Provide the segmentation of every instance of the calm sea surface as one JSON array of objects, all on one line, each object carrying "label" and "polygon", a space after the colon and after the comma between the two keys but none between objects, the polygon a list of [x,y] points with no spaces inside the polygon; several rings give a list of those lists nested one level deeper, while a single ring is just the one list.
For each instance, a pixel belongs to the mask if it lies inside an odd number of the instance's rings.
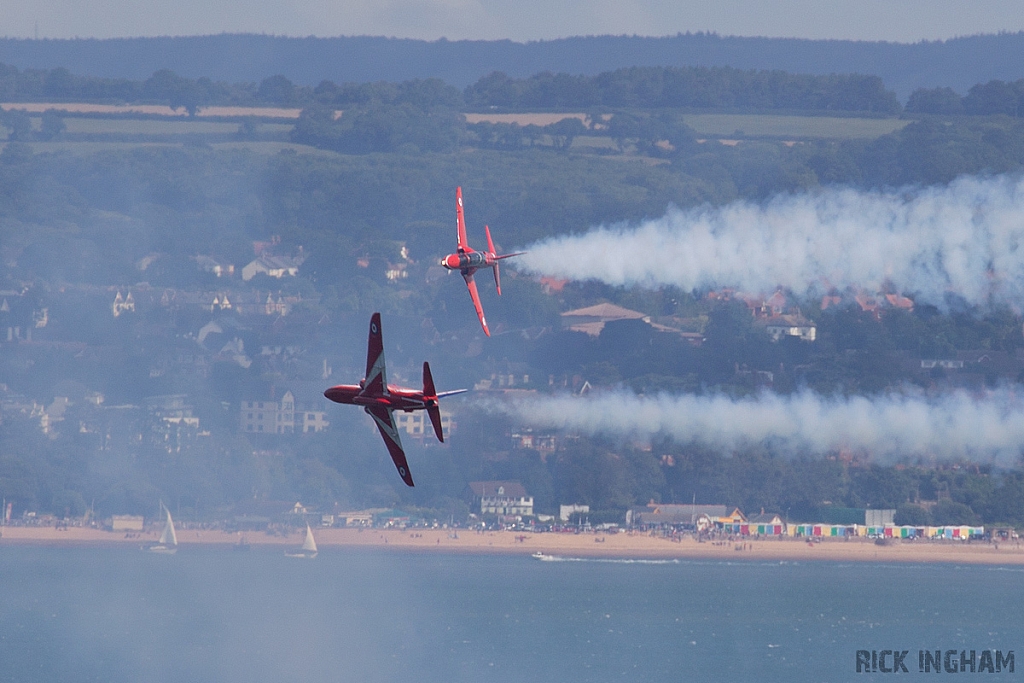
[{"label": "calm sea surface", "polygon": [[[906,664],[917,679],[917,649],[1015,650],[1017,665],[1024,668],[1024,569],[921,565],[718,562],[540,561],[530,558],[326,549],[313,561],[283,557],[278,551],[184,548],[172,557],[125,549],[65,549],[4,546],[0,550],[0,681],[263,682],[279,681],[542,682],[607,681],[837,681],[861,678],[854,673],[856,649],[910,649]],[[1024,674],[1023,669],[986,678],[1010,681]]]}]

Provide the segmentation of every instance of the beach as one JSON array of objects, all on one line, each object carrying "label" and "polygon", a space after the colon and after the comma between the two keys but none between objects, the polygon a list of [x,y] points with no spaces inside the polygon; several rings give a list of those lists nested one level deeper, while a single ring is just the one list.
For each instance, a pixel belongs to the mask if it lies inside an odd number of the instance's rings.
[{"label": "beach", "polygon": [[[1024,565],[1024,548],[1013,542],[1000,543],[951,541],[894,541],[882,546],[869,539],[829,539],[814,543],[795,538],[741,539],[735,541],[701,542],[688,537],[672,538],[638,532],[604,533],[570,533],[514,531],[485,531],[438,529],[387,529],[319,528],[314,531],[319,549],[354,547],[431,552],[530,555],[537,553],[548,556],[654,559],[703,559],[721,561],[766,561],[899,562],[1010,565]],[[7,545],[140,546],[158,541],[159,530],[127,533],[84,527],[0,526],[0,548]],[[185,551],[190,546],[233,546],[242,537],[236,532],[202,529],[179,529],[177,533],[179,547]],[[243,539],[254,549],[298,547],[302,543],[303,531],[296,529],[290,533],[246,532]]]}]

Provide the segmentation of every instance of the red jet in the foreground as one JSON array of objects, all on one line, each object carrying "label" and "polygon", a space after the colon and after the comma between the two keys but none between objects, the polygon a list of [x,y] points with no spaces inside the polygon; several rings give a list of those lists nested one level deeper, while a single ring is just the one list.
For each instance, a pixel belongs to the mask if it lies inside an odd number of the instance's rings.
[{"label": "red jet in the foreground", "polygon": [[414,486],[393,413],[395,409],[410,412],[416,410],[426,410],[438,440],[444,442],[438,402],[439,398],[465,392],[465,389],[436,393],[428,362],[423,362],[423,391],[387,384],[382,337],[380,313],[375,313],[371,316],[365,378],[357,385],[339,385],[331,387],[324,392],[325,397],[337,403],[363,406],[366,413],[373,418],[403,481],[410,487]]},{"label": "red jet in the foreground", "polygon": [[457,229],[458,239],[457,252],[447,256],[441,261],[441,265],[450,271],[459,270],[466,282],[479,320],[486,335],[490,334],[479,297],[477,286],[473,278],[474,273],[481,268],[492,268],[498,296],[501,296],[499,261],[508,258],[519,255],[526,252],[497,255],[488,226],[484,225],[488,248],[486,252],[475,251],[468,245],[461,187],[457,187]]}]

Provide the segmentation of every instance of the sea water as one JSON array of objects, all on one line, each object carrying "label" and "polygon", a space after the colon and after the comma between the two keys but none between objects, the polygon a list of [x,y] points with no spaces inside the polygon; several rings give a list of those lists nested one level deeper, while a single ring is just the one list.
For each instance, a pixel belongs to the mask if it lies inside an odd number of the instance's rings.
[{"label": "sea water", "polygon": [[[173,557],[122,549],[0,546],[0,681],[222,682],[333,681],[491,682],[661,681],[831,681],[855,679],[856,651],[905,650],[908,672],[918,678],[918,651],[1013,650],[1024,667],[1021,608],[1024,603],[1024,571],[1018,568],[929,564],[655,561],[558,559],[544,562],[527,556],[497,556],[324,548],[315,560],[288,558],[277,550],[183,547]],[[1005,669],[993,679],[1015,678]]]}]

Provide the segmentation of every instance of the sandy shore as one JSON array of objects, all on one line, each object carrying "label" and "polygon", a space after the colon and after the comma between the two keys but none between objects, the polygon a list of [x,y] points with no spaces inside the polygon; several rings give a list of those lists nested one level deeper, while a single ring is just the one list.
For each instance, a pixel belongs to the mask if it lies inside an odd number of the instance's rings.
[{"label": "sandy shore", "polygon": [[[523,555],[538,553],[563,557],[595,557],[647,559],[664,558],[728,560],[764,560],[866,562],[898,562],[1024,565],[1024,549],[1013,544],[913,541],[880,546],[867,539],[829,540],[813,544],[794,539],[750,540],[740,543],[699,543],[691,539],[674,540],[637,533],[601,534],[541,533],[502,531],[487,532],[435,530],[317,529],[314,534],[321,549],[340,547],[373,547],[385,549]],[[130,535],[86,528],[20,527],[1,527],[0,545],[77,545],[136,546],[157,541],[158,531]],[[208,530],[179,530],[177,536],[182,549],[192,545],[232,545],[238,542],[238,534]],[[301,545],[302,532],[297,530],[287,536],[250,532],[245,537],[253,548],[282,548]]]}]

